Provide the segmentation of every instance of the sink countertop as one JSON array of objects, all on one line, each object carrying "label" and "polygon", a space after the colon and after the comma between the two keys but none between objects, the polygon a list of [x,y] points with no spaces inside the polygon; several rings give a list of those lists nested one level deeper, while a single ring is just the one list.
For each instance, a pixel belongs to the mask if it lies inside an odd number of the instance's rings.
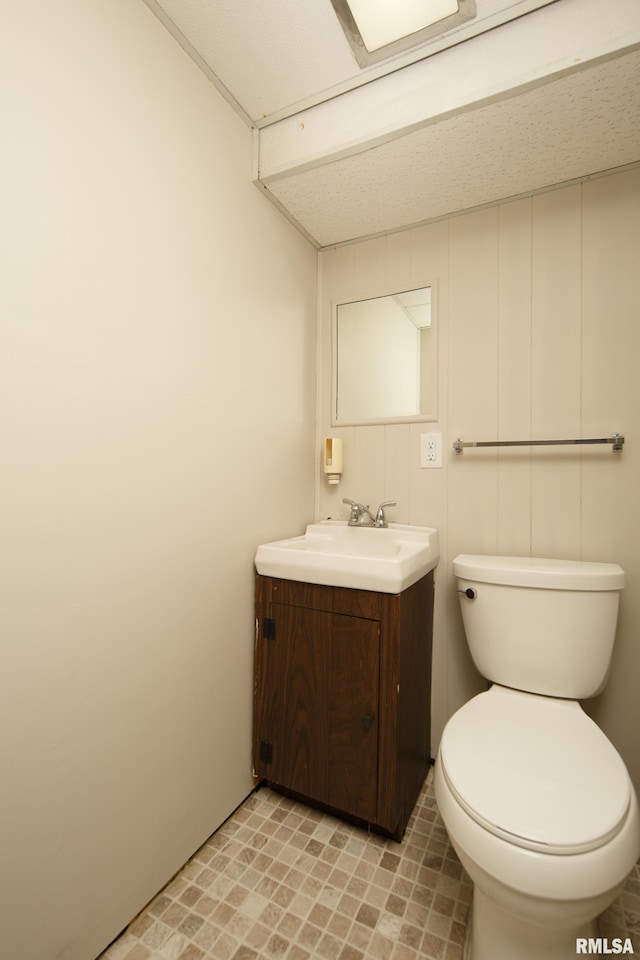
[{"label": "sink countertop", "polygon": [[425,575],[438,564],[439,556],[438,531],[434,528],[392,523],[384,528],[362,527],[350,527],[346,521],[326,520],[308,525],[303,535],[258,546],[255,559],[258,574],[312,583],[391,593],[400,593]]}]

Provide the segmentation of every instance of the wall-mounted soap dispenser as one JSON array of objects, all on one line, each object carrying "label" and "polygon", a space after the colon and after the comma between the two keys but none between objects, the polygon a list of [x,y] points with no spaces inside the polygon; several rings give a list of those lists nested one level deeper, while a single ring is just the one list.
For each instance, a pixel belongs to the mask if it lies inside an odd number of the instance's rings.
[{"label": "wall-mounted soap dispenser", "polygon": [[333,438],[329,437],[324,439],[323,454],[323,458],[324,472],[329,484],[338,484],[341,478],[343,457],[342,456],[342,440],[338,438]]}]

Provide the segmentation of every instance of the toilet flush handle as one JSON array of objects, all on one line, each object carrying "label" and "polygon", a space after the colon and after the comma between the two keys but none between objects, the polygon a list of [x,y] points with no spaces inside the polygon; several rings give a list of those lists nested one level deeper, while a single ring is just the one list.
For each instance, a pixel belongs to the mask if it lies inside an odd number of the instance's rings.
[{"label": "toilet flush handle", "polygon": [[462,589],[458,588],[456,592],[464,594],[467,598],[472,600],[477,597],[477,592],[474,588],[468,587],[470,588]]}]

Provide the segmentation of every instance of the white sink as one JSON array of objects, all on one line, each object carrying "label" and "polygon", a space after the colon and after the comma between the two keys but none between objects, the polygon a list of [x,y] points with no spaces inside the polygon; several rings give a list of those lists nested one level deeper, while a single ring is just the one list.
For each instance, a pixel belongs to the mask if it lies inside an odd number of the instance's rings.
[{"label": "white sink", "polygon": [[254,560],[258,574],[305,582],[398,594],[435,567],[439,559],[438,531],[433,528],[391,523],[386,528],[352,527],[345,521],[328,520],[308,525],[304,535],[259,546]]}]

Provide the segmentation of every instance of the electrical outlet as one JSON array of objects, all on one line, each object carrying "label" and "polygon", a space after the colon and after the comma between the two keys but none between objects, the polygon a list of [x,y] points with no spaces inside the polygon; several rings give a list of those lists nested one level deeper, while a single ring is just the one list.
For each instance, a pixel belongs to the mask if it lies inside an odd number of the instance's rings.
[{"label": "electrical outlet", "polygon": [[421,468],[442,468],[442,433],[426,433],[420,436]]}]

